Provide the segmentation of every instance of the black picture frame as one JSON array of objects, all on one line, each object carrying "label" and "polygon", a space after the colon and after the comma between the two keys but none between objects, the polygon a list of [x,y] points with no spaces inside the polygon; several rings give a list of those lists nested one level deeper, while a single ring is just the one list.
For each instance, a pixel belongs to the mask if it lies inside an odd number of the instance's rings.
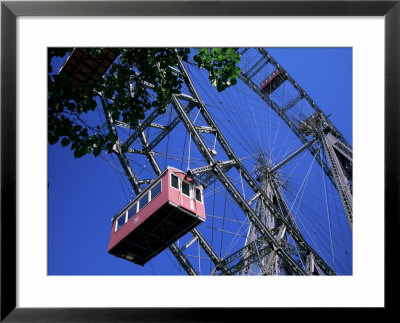
[{"label": "black picture frame", "polygon": [[[385,187],[385,311],[396,307],[393,291],[399,284],[399,275],[394,262],[398,254],[397,243],[393,238],[399,236],[399,183],[400,179],[399,166],[399,154],[400,66],[400,0],[322,1],[278,1],[274,0],[244,1],[194,1],[102,1],[94,3],[90,1],[1,1],[1,8],[1,295],[1,321],[8,322],[129,322],[141,322],[238,321],[243,315],[250,322],[259,315],[271,315],[270,309],[218,308],[199,309],[191,308],[134,308],[127,309],[105,308],[16,308],[17,295],[16,276],[17,269],[16,260],[16,166],[17,162],[16,149],[16,22],[17,16],[385,16]],[[286,309],[281,309],[281,313],[294,313]],[[381,310],[377,309],[377,315],[382,315]],[[374,260],[371,254],[371,267]],[[250,310],[252,319],[248,317]]]}]

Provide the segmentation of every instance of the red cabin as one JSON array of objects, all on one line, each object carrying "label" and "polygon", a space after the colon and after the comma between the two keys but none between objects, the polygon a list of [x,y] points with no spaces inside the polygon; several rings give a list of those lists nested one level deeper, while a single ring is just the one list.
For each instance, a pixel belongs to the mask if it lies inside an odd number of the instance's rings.
[{"label": "red cabin", "polygon": [[283,84],[286,79],[286,76],[282,69],[277,69],[266,78],[260,85],[261,90],[270,94],[282,84]]},{"label": "red cabin", "polygon": [[141,265],[143,265],[168,247],[174,242],[193,228],[205,221],[205,210],[203,196],[203,188],[181,171],[174,168],[168,167],[161,175],[113,218],[112,223],[111,235],[108,249],[109,253]]}]

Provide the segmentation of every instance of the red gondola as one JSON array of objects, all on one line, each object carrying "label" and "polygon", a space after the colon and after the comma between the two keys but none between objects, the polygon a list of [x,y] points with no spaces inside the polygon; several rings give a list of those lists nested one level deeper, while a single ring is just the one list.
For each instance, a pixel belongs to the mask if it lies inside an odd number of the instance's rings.
[{"label": "red gondola", "polygon": [[183,172],[169,166],[159,177],[116,215],[112,220],[111,236],[108,249],[109,253],[130,261],[136,264],[143,265],[161,252],[193,228],[205,221],[205,210],[203,196],[203,188]]},{"label": "red gondola", "polygon": [[283,70],[279,69],[277,69],[266,78],[260,85],[261,90],[270,94],[281,85],[283,84],[286,79],[286,75]]}]

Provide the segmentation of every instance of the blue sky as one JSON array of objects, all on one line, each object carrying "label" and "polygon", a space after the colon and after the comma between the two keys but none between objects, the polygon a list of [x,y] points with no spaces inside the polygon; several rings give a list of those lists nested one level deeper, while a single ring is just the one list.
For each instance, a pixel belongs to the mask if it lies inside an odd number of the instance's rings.
[{"label": "blue sky", "polygon": [[[142,267],[107,254],[107,249],[111,226],[111,218],[134,196],[127,187],[126,180],[104,159],[91,156],[76,159],[69,148],[63,148],[59,143],[55,145],[48,145],[48,179],[49,183],[48,204],[48,275],[173,275],[183,273],[169,251],[164,252]],[[268,51],[274,59],[278,61],[327,115],[331,114],[330,119],[350,143],[352,142],[352,48],[268,48]],[[214,191],[209,190],[205,200],[208,214],[222,214],[223,200],[215,197]],[[207,95],[210,91],[207,87],[198,89],[204,101],[210,104],[209,111],[217,100],[229,100],[223,97],[219,99],[213,94]],[[195,168],[197,155],[192,142],[190,167]],[[161,155],[156,157],[161,167],[168,166],[170,161]],[[176,144],[176,150],[182,150],[178,144],[178,140],[171,137],[168,143],[169,150]],[[218,218],[210,216],[204,226],[212,226]],[[142,171],[139,165],[142,161],[137,154],[131,157],[137,160],[138,173]],[[219,244],[216,235],[206,237],[215,245]],[[241,151],[239,144],[232,141],[230,143],[235,151]],[[346,236],[342,242],[351,249],[351,240]],[[187,156],[190,138],[186,138],[184,150]],[[171,166],[186,168],[186,161]],[[244,96],[237,95],[235,102],[240,103]],[[221,117],[221,122],[227,119],[215,112],[215,118]],[[145,179],[151,173],[144,170],[142,175]],[[321,250],[325,257],[329,258],[329,251]],[[340,224],[337,231],[347,230]],[[229,124],[220,129],[225,133]],[[351,266],[343,271],[347,273],[352,270]],[[195,81],[201,82],[200,75]],[[285,131],[283,126],[279,126],[281,130]]]}]

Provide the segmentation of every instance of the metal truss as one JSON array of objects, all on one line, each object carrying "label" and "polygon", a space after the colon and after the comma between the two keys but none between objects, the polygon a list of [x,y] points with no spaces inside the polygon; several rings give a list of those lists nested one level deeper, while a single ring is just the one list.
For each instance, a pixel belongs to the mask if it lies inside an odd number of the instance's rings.
[{"label": "metal truss", "polygon": [[[196,177],[197,180],[201,183],[206,186],[210,186],[216,179],[213,173],[213,169],[212,167],[208,165],[209,166],[198,167],[200,168],[192,169],[188,170],[188,174],[189,173]],[[234,160],[230,160],[223,162],[221,161],[217,162],[224,172],[227,173],[233,166],[235,162]]]},{"label": "metal truss", "polygon": [[[244,74],[240,74],[239,79],[243,81],[247,85],[266,102],[269,107],[273,109],[299,139],[304,145],[309,144],[309,139],[303,133],[298,130],[298,125],[293,122],[286,113],[288,111],[281,107],[280,107],[265,93],[250,79],[246,78]],[[328,177],[335,186],[335,184],[330,168],[327,164],[318,153],[318,149],[313,146],[309,146],[308,149],[322,168]]]},{"label": "metal truss", "polygon": [[351,230],[353,225],[352,202],[352,186],[351,179],[345,170],[347,163],[351,169],[352,163],[352,152],[340,142],[337,138],[333,136],[331,132],[327,133],[320,133],[320,137],[326,154],[330,165],[331,165],[332,171],[338,190],[346,215]]},{"label": "metal truss", "polygon": [[[324,114],[323,112],[312,99],[289,74],[285,70],[285,75],[287,79],[298,92],[298,97],[297,95],[296,100],[299,99],[304,98],[310,105],[315,111],[325,116],[326,121],[329,126],[336,135],[340,141],[342,141],[346,146],[350,147],[350,145],[344,137],[340,132],[330,121]],[[283,69],[268,53],[264,48],[257,48],[257,49],[263,57],[267,59],[277,68]]]},{"label": "metal truss", "polygon": [[[121,145],[120,139],[117,140],[113,150],[113,151],[117,156],[136,194],[139,194],[142,190],[141,183],[136,176],[133,171],[123,149],[124,145]],[[197,275],[196,271],[189,261],[180,249],[174,243],[168,248],[188,275]],[[111,115],[107,108],[108,104],[108,100],[103,95],[101,99],[103,109],[109,130],[112,134],[118,138],[118,133],[115,124]],[[141,137],[142,144],[145,148],[147,144],[146,138],[143,131],[144,131],[143,124],[139,124],[133,135],[128,138],[132,143],[137,137]],[[156,174],[160,176],[161,171],[151,152],[145,151],[144,153],[148,158]],[[150,117],[146,119],[145,124],[149,124],[149,120],[154,120],[158,113],[152,113]]]},{"label": "metal truss", "polygon": [[[198,149],[211,168],[214,175],[220,181],[236,203],[243,211],[250,221],[272,249],[274,249],[287,266],[290,267],[293,273],[303,275],[306,273],[285,249],[268,228],[264,224],[242,195],[231,181],[226,175],[221,166],[215,159],[214,156],[204,142],[198,130],[194,125],[188,114],[184,110],[182,103],[174,96],[172,103],[178,115],[190,134]],[[335,275],[334,271],[328,266],[308,244],[294,226],[277,209],[257,182],[243,165],[232,149],[208,111],[198,94],[182,61],[180,61],[180,70],[187,87],[190,93],[198,102],[198,108],[203,118],[210,127],[215,130],[216,137],[220,145],[230,160],[234,161],[233,166],[242,174],[243,178],[247,183],[259,197],[274,217],[280,220],[286,227],[287,232],[302,250],[309,254],[313,254],[319,267],[328,275]]]},{"label": "metal truss", "polygon": [[[304,145],[302,149],[307,148],[314,157],[332,183],[338,191],[350,226],[352,229],[352,180],[351,176],[352,160],[352,150],[349,144],[340,132],[317,105],[291,76],[271,56],[264,48],[257,48],[261,58],[253,65],[239,75],[239,78],[264,100],[270,108],[277,113]],[[273,65],[276,70],[282,70],[285,80],[289,82],[297,92],[294,98],[284,106],[280,106],[270,98],[270,93],[261,90],[255,83],[254,76],[268,63]],[[311,130],[310,134],[306,135],[299,127],[296,123],[292,121],[288,113],[299,101],[305,99],[310,106],[320,117],[323,123]],[[317,145],[312,144],[318,140],[321,145],[325,148],[321,151],[325,154],[328,163],[324,160]],[[341,162],[341,158],[338,158],[337,153],[341,153],[345,160],[345,166]],[[245,49],[242,52],[243,55],[249,49]],[[351,168],[346,172],[343,168]],[[322,130],[325,134],[321,135]],[[276,168],[281,167],[278,164]]]},{"label": "metal truss", "polygon": [[[180,249],[175,243],[168,248],[188,275],[198,274],[183,252],[190,244],[197,241],[214,265],[213,274],[233,275],[248,270],[249,266],[261,259],[266,259],[262,274],[273,274],[272,266],[278,258],[282,267],[288,274],[301,275],[319,274],[332,275],[336,274],[329,266],[305,240],[285,203],[276,183],[270,186],[275,198],[275,203],[262,186],[252,176],[236,155],[204,104],[192,82],[185,65],[180,61],[179,66],[174,68],[186,85],[189,94],[174,94],[171,103],[177,115],[169,124],[164,125],[154,122],[159,114],[155,109],[148,117],[133,128],[133,132],[123,143],[119,138],[113,149],[119,160],[135,193],[141,193],[143,184],[150,183],[153,179],[139,179],[133,171],[126,154],[131,153],[145,155],[155,174],[159,175],[162,171],[155,157],[154,149],[181,121],[208,165],[187,171],[207,186],[218,180],[247,217],[256,236],[241,249],[221,259],[217,255],[198,229],[191,229],[193,239]],[[336,187],[344,185],[343,174],[332,165],[343,163],[337,155],[339,153],[351,162],[352,154],[350,146],[332,124],[325,118],[336,140],[326,136],[321,139],[321,134],[308,138],[289,117],[286,113],[302,99],[306,99],[318,111],[322,112],[308,96],[286,72],[286,77],[299,92],[299,95],[283,108],[279,106],[251,80],[266,64],[271,63],[281,68],[264,49],[259,49],[261,56],[259,61],[238,77],[263,99],[282,119],[297,136],[304,146],[288,158],[293,158],[303,150],[308,149]],[[230,168],[235,168],[255,194],[247,201],[226,174]],[[213,134],[227,157],[227,161],[217,161],[214,154],[205,144],[202,134]],[[113,120],[107,109],[108,99],[103,97],[102,104],[109,131],[118,138],[117,126],[131,129],[131,126],[117,120]],[[260,217],[260,213],[249,205],[257,201],[257,208],[266,210],[277,225],[273,227],[267,227]],[[195,126],[189,114],[196,106],[207,126]],[[325,149],[332,151],[332,158],[328,156],[328,163],[320,156],[317,141],[322,141]],[[146,137],[145,130],[150,127],[160,129],[159,133],[150,139]],[[141,143],[141,150],[130,147],[138,138]],[[290,160],[284,160],[272,169],[271,173]],[[343,183],[338,184],[337,176],[341,177]],[[296,244],[289,244],[286,236]],[[298,254],[302,260],[299,263]]]},{"label": "metal truss", "polygon": [[187,128],[188,132],[191,133],[193,141],[195,142],[199,150],[203,155],[203,156],[212,168],[214,173],[239,206],[248,217],[250,220],[262,234],[266,239],[272,248],[276,248],[282,256],[292,266],[297,274],[304,275],[305,273],[301,267],[282,249],[279,243],[261,221],[252,208],[247,203],[241,194],[222,170],[201,137],[189,116],[185,113],[181,104],[175,97],[172,103],[177,112],[180,116],[182,121]]},{"label": "metal truss", "polygon": [[[142,150],[135,153],[140,153],[146,156],[156,175],[157,176],[161,175],[162,171],[158,163],[154,157],[154,154],[150,148],[146,136],[144,132],[145,128],[143,124],[147,125],[147,127],[152,126],[152,122],[158,115],[158,113],[153,111],[147,119],[142,123],[138,122],[135,133],[131,134],[122,146],[119,139],[118,139],[114,148],[114,151],[117,155],[121,164],[122,165],[131,184],[137,194],[141,192],[141,184],[151,182],[151,180],[138,180],[131,168],[128,160],[126,157],[125,152],[129,152],[129,146],[139,137],[142,144]],[[230,275],[233,273],[225,267],[221,260],[213,250],[206,240],[197,229],[192,229],[191,233],[196,239],[217,268],[226,275]],[[169,249],[187,273],[189,275],[199,275],[196,271],[182,251],[176,244],[172,244]],[[107,99],[103,97],[102,100],[104,111],[110,131],[116,136],[118,135],[113,119],[107,109]],[[169,131],[164,136],[174,128],[177,124],[176,120],[173,120],[167,127],[161,126],[157,127]],[[117,122],[118,126],[127,127],[127,125],[121,122]],[[191,103],[190,106],[184,110],[189,112],[193,108]],[[176,96],[182,98],[181,94]],[[204,129],[198,129],[199,132]]]},{"label": "metal truss", "polygon": [[[279,219],[281,225],[280,230],[289,235],[296,243],[301,252],[315,259],[315,263],[326,275],[335,275],[335,273],[325,262],[308,244],[304,239],[294,221],[290,221],[287,216],[280,212],[237,157],[203,103],[196,90],[184,65],[180,62],[180,73],[191,95],[174,95],[171,102],[177,114],[176,118],[167,125],[160,125],[153,122],[159,114],[154,111],[141,123],[137,125],[136,129],[123,144],[118,143],[115,150],[122,165],[128,165],[124,169],[133,187],[140,187],[140,182],[128,166],[129,162],[124,154],[131,152],[145,154],[157,176],[162,172],[156,161],[152,149],[181,122],[184,124],[192,139],[208,164],[207,166],[190,170],[194,175],[203,176],[202,180],[209,184],[216,180],[220,181],[236,203],[242,210],[262,239],[250,244],[258,244],[262,241],[263,248],[252,248],[246,245],[243,250],[247,252],[246,261],[229,268],[227,258],[220,259],[197,229],[193,229],[191,233],[215,265],[214,271],[227,275],[231,275],[243,270],[243,264],[250,265],[262,255],[270,254],[269,267],[276,256],[280,258],[289,272],[298,275],[308,275],[307,269],[291,256],[293,251],[281,239],[276,237],[276,232],[266,227],[257,214],[231,181],[225,174],[228,169],[234,167],[242,174],[244,179],[256,194],[250,200],[258,199],[266,207],[274,218]],[[201,135],[203,133],[214,134],[229,159],[225,162],[216,161],[213,154],[204,142]],[[169,248],[181,265],[189,275],[198,274],[181,250],[174,244]],[[195,126],[189,116],[190,112],[196,105],[207,125],[201,127]],[[147,127],[155,127],[162,130],[154,140],[149,144],[144,132]],[[129,146],[138,138],[142,141],[142,150],[133,150]],[[123,127],[129,127],[118,121],[117,125]],[[257,255],[248,251],[257,250]],[[110,116],[108,116],[109,123],[112,124]],[[190,102],[184,106],[183,101]],[[229,255],[228,260],[233,258]],[[306,142],[307,146],[312,144]]]}]

